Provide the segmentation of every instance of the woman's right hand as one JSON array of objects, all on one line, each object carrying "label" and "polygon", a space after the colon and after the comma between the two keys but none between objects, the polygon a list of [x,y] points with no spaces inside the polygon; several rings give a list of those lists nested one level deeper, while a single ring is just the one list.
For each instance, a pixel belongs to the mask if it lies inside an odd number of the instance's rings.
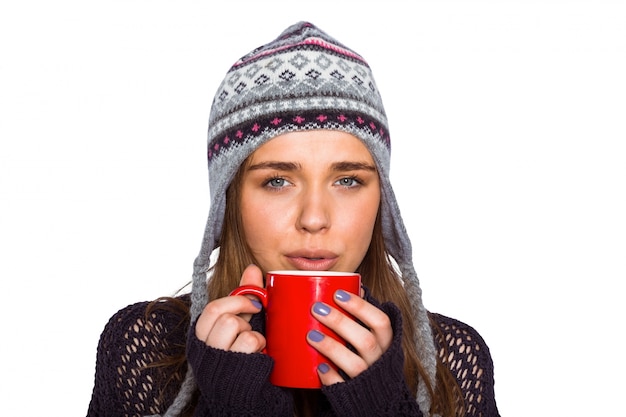
[{"label": "woman's right hand", "polygon": [[[265,338],[261,333],[254,331],[249,323],[252,314],[257,313],[261,310],[260,303],[256,300],[242,295],[237,296],[229,296],[217,299],[207,304],[197,321],[195,329],[196,337],[212,347],[228,351],[250,353],[260,352],[265,348],[266,342]],[[254,285],[263,288],[263,278],[262,271],[256,265],[250,265],[244,271],[241,278],[240,285]]]}]

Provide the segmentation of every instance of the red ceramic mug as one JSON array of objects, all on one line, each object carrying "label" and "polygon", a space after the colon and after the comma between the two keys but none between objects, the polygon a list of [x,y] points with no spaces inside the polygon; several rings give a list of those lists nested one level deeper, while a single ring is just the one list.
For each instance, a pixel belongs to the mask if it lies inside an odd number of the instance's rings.
[{"label": "red ceramic mug", "polygon": [[345,343],[337,334],[312,317],[311,309],[314,303],[319,301],[341,310],[334,300],[334,293],[340,289],[355,294],[360,294],[361,281],[359,273],[324,271],[269,271],[267,277],[265,289],[254,286],[241,286],[232,291],[230,295],[254,295],[258,297],[265,309],[266,319],[266,353],[274,359],[274,366],[270,375],[270,383],[279,386],[297,388],[320,388],[321,384],[317,372],[317,368],[322,362],[334,367],[332,363],[308,344],[306,339],[309,330],[316,330],[343,343]]}]

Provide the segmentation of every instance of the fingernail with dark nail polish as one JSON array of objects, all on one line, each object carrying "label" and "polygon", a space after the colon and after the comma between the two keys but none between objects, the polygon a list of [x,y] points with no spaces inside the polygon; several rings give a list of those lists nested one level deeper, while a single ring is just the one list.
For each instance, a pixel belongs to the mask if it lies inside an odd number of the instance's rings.
[{"label": "fingernail with dark nail polish", "polygon": [[325,363],[323,363],[318,366],[318,370],[323,374],[327,373],[330,369],[329,365]]},{"label": "fingernail with dark nail polish", "polygon": [[262,307],[261,301],[260,303],[258,300],[251,299],[252,304],[257,308],[260,309],[262,309],[263,305]]},{"label": "fingernail with dark nail polish", "polygon": [[308,334],[308,338],[314,342],[319,342],[323,340],[324,336],[323,334],[316,330],[310,330]]},{"label": "fingernail with dark nail polish", "polygon": [[324,316],[328,315],[330,312],[330,307],[325,304],[321,302],[316,302],[313,307],[313,311],[318,314]]},{"label": "fingernail with dark nail polish", "polygon": [[344,301],[343,302],[347,301],[351,298],[350,295],[350,294],[343,290],[337,290],[335,294],[335,298],[340,301]]}]

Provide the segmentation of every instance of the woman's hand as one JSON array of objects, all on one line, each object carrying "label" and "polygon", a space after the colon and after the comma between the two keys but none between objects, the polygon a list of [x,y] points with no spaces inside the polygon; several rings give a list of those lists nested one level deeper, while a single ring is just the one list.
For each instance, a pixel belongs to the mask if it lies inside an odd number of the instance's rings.
[{"label": "woman's hand", "polygon": [[[312,308],[312,314],[322,323],[334,331],[356,349],[356,354],[339,342],[316,331],[309,332],[308,341],[314,348],[328,358],[352,379],[364,371],[380,358],[389,347],[392,341],[393,333],[389,317],[382,311],[358,296],[339,289],[335,294],[335,300],[344,310],[366,325],[367,329],[342,312],[323,303],[316,303]],[[318,374],[323,385],[329,385],[344,381],[340,374],[329,366],[321,365],[318,369]]]},{"label": "woman's hand", "polygon": [[[261,305],[257,300],[242,296],[229,296],[211,301],[204,309],[197,321],[195,329],[196,337],[212,347],[228,351],[247,353],[260,352],[266,345],[265,337],[261,333],[253,331],[249,321],[253,313],[258,313],[261,309]],[[243,272],[240,285],[252,285],[263,287],[263,278],[261,270],[256,265],[250,265]]]}]

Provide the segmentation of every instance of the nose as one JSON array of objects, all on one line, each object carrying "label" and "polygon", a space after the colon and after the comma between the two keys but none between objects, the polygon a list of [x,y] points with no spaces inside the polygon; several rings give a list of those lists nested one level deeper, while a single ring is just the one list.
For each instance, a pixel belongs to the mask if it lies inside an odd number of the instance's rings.
[{"label": "nose", "polygon": [[313,189],[305,192],[301,195],[300,202],[299,213],[296,224],[297,229],[309,233],[317,233],[325,231],[330,227],[331,221],[332,201],[330,196],[318,189]]}]

